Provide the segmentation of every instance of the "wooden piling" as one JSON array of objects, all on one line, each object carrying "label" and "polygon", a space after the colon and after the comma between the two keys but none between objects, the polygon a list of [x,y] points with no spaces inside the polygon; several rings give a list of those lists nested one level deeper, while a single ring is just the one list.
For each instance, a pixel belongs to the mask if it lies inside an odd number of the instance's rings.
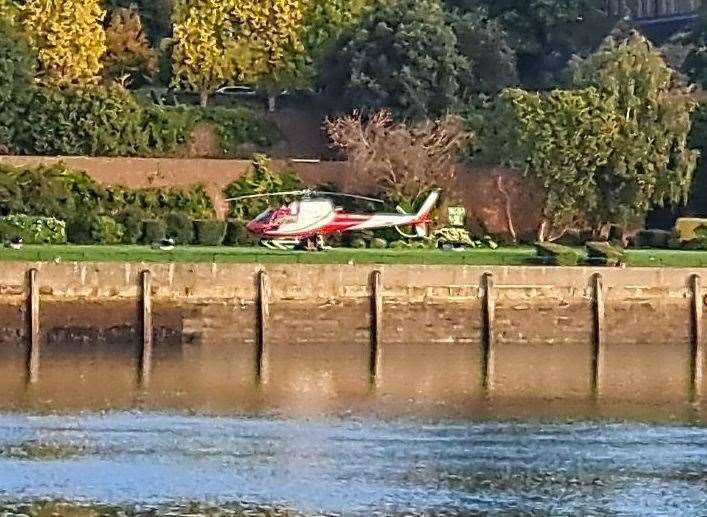
[{"label": "wooden piling", "polygon": [[494,342],[495,328],[495,316],[496,308],[493,273],[485,273],[482,278],[481,290],[483,294],[482,299],[482,313],[483,327],[482,331],[483,345],[483,386],[487,395],[493,393],[495,378],[495,346]]},{"label": "wooden piling", "polygon": [[30,316],[29,322],[30,330],[30,336],[28,366],[28,375],[30,383],[35,383],[39,381],[40,358],[40,299],[38,269],[31,269],[28,276],[29,286],[29,295],[28,300]]},{"label": "wooden piling", "polygon": [[703,305],[704,305],[700,275],[696,274],[690,278],[691,298],[691,316],[692,338],[691,369],[691,383],[694,396],[701,397],[703,389],[705,353],[702,327],[703,323]]},{"label": "wooden piling", "polygon": [[384,306],[382,273],[379,271],[374,271],[371,278],[371,339],[370,362],[370,375],[375,385],[378,386],[380,382],[380,369],[382,357],[383,312]]},{"label": "wooden piling", "polygon": [[149,383],[152,370],[153,346],[153,319],[152,296],[152,276],[150,271],[146,270],[141,273],[141,294],[142,316],[142,351],[140,367],[140,377],[141,383],[145,388]]},{"label": "wooden piling", "polygon": [[603,278],[600,273],[596,273],[592,278],[593,338],[592,371],[592,391],[595,396],[600,396],[602,392],[602,384],[604,372],[605,353],[604,349],[605,331],[605,308]]},{"label": "wooden piling", "polygon": [[267,331],[269,316],[270,295],[269,288],[269,278],[266,271],[259,271],[257,281],[257,350],[257,372],[258,382],[262,385],[266,385],[269,383],[270,364],[270,353],[267,340]]}]

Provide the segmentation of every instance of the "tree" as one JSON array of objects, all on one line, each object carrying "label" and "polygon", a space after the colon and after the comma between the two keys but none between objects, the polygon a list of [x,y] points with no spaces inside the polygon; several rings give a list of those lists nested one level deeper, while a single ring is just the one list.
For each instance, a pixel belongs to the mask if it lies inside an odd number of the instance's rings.
[{"label": "tree", "polygon": [[208,0],[177,0],[174,10],[174,36],[175,44],[173,53],[175,81],[200,92],[202,105],[206,105],[209,93],[226,82],[235,81],[262,85],[272,94],[284,84],[294,80],[300,67],[298,61],[305,53],[300,39],[302,15],[302,7],[299,0],[230,0],[226,1]]},{"label": "tree", "polygon": [[463,13],[456,9],[448,15],[449,21],[456,35],[459,52],[469,61],[469,68],[461,81],[469,91],[495,94],[505,87],[518,85],[517,59],[515,51],[508,45],[505,31],[498,21],[489,19],[484,10],[478,9]]},{"label": "tree", "polygon": [[305,50],[302,39],[304,9],[301,0],[237,0],[231,12],[235,39],[242,48],[249,50],[240,55],[237,64],[237,76],[247,82],[259,85],[268,93],[270,111],[274,110],[276,98],[283,88],[296,85],[302,80],[301,72],[304,68]]},{"label": "tree", "polygon": [[105,35],[102,24],[106,12],[101,8],[99,0],[26,0],[21,7],[20,20],[33,45],[38,51],[40,71],[52,80],[61,83],[70,83],[91,81],[97,78],[101,70],[101,59],[105,52]]},{"label": "tree", "polygon": [[382,196],[396,204],[413,209],[422,196],[434,188],[443,188],[448,195],[453,195],[459,152],[468,143],[470,136],[459,118],[449,117],[435,121],[428,120],[413,124],[395,122],[391,113],[385,110],[376,113],[366,120],[358,113],[327,122],[326,128],[333,145],[343,151],[356,175],[357,183],[366,185],[373,184],[379,188]]},{"label": "tree", "polygon": [[609,37],[597,52],[585,59],[575,59],[572,65],[572,83],[579,88],[593,86],[614,104],[617,113],[618,129],[612,142],[612,152],[607,163],[598,170],[597,183],[599,190],[596,217],[599,222],[606,222],[632,216],[643,216],[652,205],[679,204],[687,202],[698,153],[690,149],[688,139],[691,127],[691,112],[696,108],[687,93],[679,87],[676,74],[664,61],[661,55],[646,38],[634,31],[625,38]]},{"label": "tree", "polygon": [[201,105],[206,107],[210,93],[234,77],[236,73],[236,61],[239,50],[236,40],[227,37],[232,31],[229,15],[232,3],[220,0],[176,0],[173,13],[174,33],[173,62],[174,84],[187,87],[199,92]]},{"label": "tree", "polygon": [[707,2],[703,2],[698,12],[698,17],[684,43],[690,44],[693,48],[686,58],[682,68],[683,72],[686,73],[691,80],[702,85],[703,87],[707,87]]},{"label": "tree", "polygon": [[457,41],[453,31],[446,22],[445,15],[438,0],[378,0],[364,16],[360,24],[346,40],[338,57],[339,69],[331,71],[329,77],[334,81],[344,82],[336,86],[341,92],[340,97],[349,100],[352,106],[375,110],[390,108],[396,116],[417,119],[441,116],[457,108],[460,92],[460,76],[468,70],[467,60],[457,52]]},{"label": "tree", "polygon": [[18,140],[22,138],[25,117],[23,111],[28,104],[31,97],[32,84],[36,63],[36,56],[30,47],[26,37],[6,19],[0,22],[0,153],[6,154],[17,151],[20,146]]},{"label": "tree", "polygon": [[141,19],[136,8],[133,6],[129,8],[118,8],[112,12],[111,20],[106,32],[106,44],[108,50],[104,60],[104,76],[110,80],[121,79],[126,83],[134,84],[144,82],[154,75],[156,68],[156,57],[154,52],[150,47],[146,37],[143,32]]},{"label": "tree", "polygon": [[135,6],[141,14],[146,33],[153,45],[157,45],[161,39],[171,36],[172,31],[171,18],[174,0],[105,0],[105,7],[110,13],[119,8],[128,8]]},{"label": "tree", "polygon": [[575,54],[586,55],[594,50],[610,30],[615,20],[603,11],[605,0],[446,0],[446,4],[463,12],[473,12],[481,8],[488,12],[488,17],[501,25],[507,33],[508,43],[518,56],[518,67],[522,83],[533,88],[546,88],[558,85],[570,57]]},{"label": "tree", "polygon": [[494,163],[499,163],[521,170],[535,189],[543,193],[540,223],[536,239],[541,242],[562,234],[567,228],[589,224],[587,217],[596,202],[596,171],[599,166],[608,162],[615,131],[617,114],[609,99],[605,98],[594,87],[581,90],[557,90],[550,93],[536,93],[515,89],[506,90],[488,106],[477,128],[481,151],[477,159]]},{"label": "tree", "polygon": [[334,49],[336,43],[345,32],[353,29],[360,20],[366,8],[371,4],[371,0],[311,0],[306,3],[303,19],[303,32],[302,39],[306,54],[306,70],[302,73],[309,79],[315,76],[320,65]]},{"label": "tree", "polygon": [[3,20],[8,23],[12,24],[14,21],[19,11],[19,6],[12,0],[0,0],[0,20]]}]

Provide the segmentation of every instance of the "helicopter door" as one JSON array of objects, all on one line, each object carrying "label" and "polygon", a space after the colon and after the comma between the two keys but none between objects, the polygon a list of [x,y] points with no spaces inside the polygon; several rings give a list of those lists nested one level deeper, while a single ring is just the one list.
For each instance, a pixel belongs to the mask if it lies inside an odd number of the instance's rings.
[{"label": "helicopter door", "polygon": [[284,234],[297,233],[309,231],[324,225],[333,220],[335,216],[333,204],[329,199],[306,199],[290,205],[291,213],[294,216],[292,222],[289,221],[278,228],[278,233]]}]

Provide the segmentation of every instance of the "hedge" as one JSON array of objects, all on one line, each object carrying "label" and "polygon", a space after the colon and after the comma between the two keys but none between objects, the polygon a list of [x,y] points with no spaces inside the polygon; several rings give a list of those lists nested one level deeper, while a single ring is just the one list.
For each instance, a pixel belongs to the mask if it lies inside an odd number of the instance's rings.
[{"label": "hedge", "polygon": [[205,246],[219,246],[223,243],[226,233],[227,224],[223,221],[215,220],[198,220],[194,222],[194,226],[196,233],[196,243]]},{"label": "hedge", "polygon": [[580,255],[575,249],[557,244],[551,243],[534,243],[537,255],[537,260],[542,263],[551,265],[568,266],[574,266],[578,264],[581,259]]}]

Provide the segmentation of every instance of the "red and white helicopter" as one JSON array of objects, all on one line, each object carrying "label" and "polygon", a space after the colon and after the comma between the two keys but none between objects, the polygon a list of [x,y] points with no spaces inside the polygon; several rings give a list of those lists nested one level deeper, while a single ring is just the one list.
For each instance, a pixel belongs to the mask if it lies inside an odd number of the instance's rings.
[{"label": "red and white helicopter", "polygon": [[[381,200],[363,196],[305,189],[301,190],[268,194],[258,194],[226,199],[230,202],[263,197],[295,196],[301,199],[276,208],[270,208],[259,215],[247,225],[247,229],[252,233],[261,237],[263,246],[273,249],[286,249],[301,248],[309,250],[321,250],[325,248],[323,239],[326,235],[350,231],[376,229],[394,227],[405,237],[427,237],[429,215],[435,206],[440,196],[440,190],[432,191],[416,214],[409,214],[397,206],[398,213],[383,213],[363,214],[348,212],[334,204],[331,198],[340,197],[350,198],[383,204]],[[415,229],[416,235],[408,235],[400,230],[400,226],[411,226]]]}]

